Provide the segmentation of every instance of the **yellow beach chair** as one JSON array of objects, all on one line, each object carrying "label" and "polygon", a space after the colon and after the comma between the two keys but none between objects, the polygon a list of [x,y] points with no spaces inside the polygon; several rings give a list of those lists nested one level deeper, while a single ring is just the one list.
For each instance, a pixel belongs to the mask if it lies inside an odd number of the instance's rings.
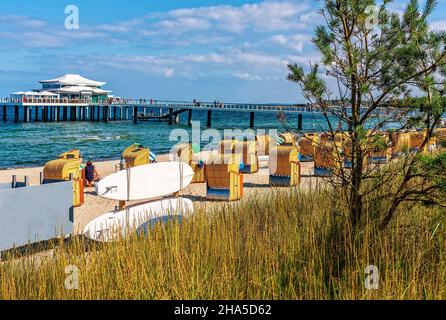
[{"label": "yellow beach chair", "polygon": [[[412,151],[420,151],[420,149],[426,139],[427,135],[427,130],[422,130],[424,131],[410,131],[410,139],[409,150]],[[429,141],[425,144],[422,151],[423,153],[427,153],[432,151],[436,148],[437,144],[437,137],[434,136],[430,137]]]},{"label": "yellow beach chair", "polygon": [[262,157],[263,156],[268,156],[270,151],[271,136],[269,135],[257,135],[255,139],[257,142],[257,150],[258,156]]},{"label": "yellow beach chair", "polygon": [[436,138],[438,143],[441,143],[446,141],[446,128],[438,128],[436,129],[435,129],[433,134],[435,138]]},{"label": "yellow beach chair", "polygon": [[314,176],[331,176],[334,174],[339,174],[341,167],[343,161],[340,159],[339,154],[337,148],[334,143],[327,143],[315,146],[314,165]]},{"label": "yellow beach chair", "polygon": [[283,141],[284,142],[280,144],[283,146],[293,146],[297,144],[297,138],[298,138],[296,134],[292,132],[284,132],[282,133],[277,137]]},{"label": "yellow beach chair", "polygon": [[234,153],[240,155],[243,166],[240,170],[241,173],[246,174],[252,174],[258,172],[259,168],[259,161],[257,153],[257,145],[256,141],[245,141],[241,142],[237,142],[234,147]]},{"label": "yellow beach chair", "polygon": [[61,154],[58,159],[50,161],[45,164],[43,171],[43,183],[45,184],[66,181],[73,180],[73,206],[77,207],[82,205],[84,202],[84,171],[81,169],[82,161],[80,150],[71,150],[71,151]]},{"label": "yellow beach chair", "polygon": [[313,162],[314,160],[314,150],[315,146],[319,143],[319,135],[316,133],[307,133],[302,137],[300,138],[298,142],[299,150],[299,161],[302,162]]},{"label": "yellow beach chair", "polygon": [[194,171],[194,175],[191,183],[205,183],[205,169],[204,162],[199,159],[199,153],[196,158],[194,155],[192,143],[179,144],[174,151],[174,155],[176,156],[178,161],[184,162],[190,165]]},{"label": "yellow beach chair", "polygon": [[397,157],[409,152],[410,148],[410,134],[407,132],[393,132],[391,135],[391,152],[392,158]]},{"label": "yellow beach chair", "polygon": [[392,155],[390,145],[390,140],[388,132],[375,132],[369,131],[367,139],[367,158],[369,163],[374,164],[383,164],[390,160]]},{"label": "yellow beach chair", "polygon": [[232,201],[241,199],[243,196],[243,176],[240,172],[240,155],[218,155],[211,158],[205,165],[207,189],[207,193],[206,197],[209,199],[218,200],[223,200]]},{"label": "yellow beach chair", "polygon": [[296,146],[278,146],[271,151],[270,158],[269,167],[270,173],[269,177],[270,179],[270,184],[274,186],[296,186],[300,184],[300,178],[301,168],[299,160],[298,161],[299,155],[298,150]]},{"label": "yellow beach chair", "polygon": [[130,168],[147,164],[151,163],[150,158],[150,149],[146,148],[139,144],[133,144],[127,148],[123,151],[122,156],[124,158],[126,165],[127,168]]}]

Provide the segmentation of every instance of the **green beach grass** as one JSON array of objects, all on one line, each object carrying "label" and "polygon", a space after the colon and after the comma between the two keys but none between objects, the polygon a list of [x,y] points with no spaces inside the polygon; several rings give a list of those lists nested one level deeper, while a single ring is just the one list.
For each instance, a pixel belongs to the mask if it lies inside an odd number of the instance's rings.
[{"label": "green beach grass", "polygon": [[[442,299],[446,298],[445,220],[443,208],[428,206],[403,206],[399,216],[384,232],[378,231],[372,220],[359,232],[352,235],[335,197],[325,190],[291,191],[273,189],[268,195],[257,195],[236,203],[228,203],[197,210],[193,217],[180,224],[159,225],[145,238],[131,237],[121,242],[102,245],[93,243],[87,251],[84,240],[76,239],[69,245],[60,244],[50,259],[23,258],[4,261],[0,269],[0,299]],[[366,275],[364,271],[369,264],[379,267],[379,288],[371,291],[365,288]],[[78,270],[79,285],[77,290],[67,290],[64,284],[67,280],[66,267],[74,264]],[[365,208],[370,218],[374,213],[371,208]]]}]

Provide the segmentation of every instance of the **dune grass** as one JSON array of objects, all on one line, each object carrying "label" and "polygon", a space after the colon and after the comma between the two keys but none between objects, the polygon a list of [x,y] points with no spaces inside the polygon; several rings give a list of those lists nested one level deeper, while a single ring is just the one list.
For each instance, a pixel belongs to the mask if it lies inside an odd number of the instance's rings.
[{"label": "dune grass", "polygon": [[[270,193],[254,196],[235,203],[224,203],[197,210],[194,216],[181,224],[158,225],[146,238],[131,237],[119,243],[90,245],[86,251],[85,240],[76,239],[67,245],[61,242],[51,259],[25,258],[5,261],[0,268],[0,299],[442,299],[446,298],[445,216],[442,208],[418,206],[403,207],[398,219],[384,232],[378,231],[372,220],[359,232],[352,234],[337,203],[335,196],[320,190],[283,192],[273,189]],[[367,290],[364,285],[365,276],[364,269],[369,265],[376,265],[380,271],[379,290]],[[64,285],[67,276],[65,267],[75,265],[79,271],[79,290],[67,290]]]}]

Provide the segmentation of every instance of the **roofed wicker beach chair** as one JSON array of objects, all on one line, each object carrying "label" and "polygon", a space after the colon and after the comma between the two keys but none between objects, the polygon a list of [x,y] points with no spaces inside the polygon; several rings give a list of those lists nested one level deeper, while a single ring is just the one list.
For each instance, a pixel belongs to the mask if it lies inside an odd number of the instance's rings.
[{"label": "roofed wicker beach chair", "polygon": [[269,162],[270,177],[270,184],[274,186],[296,186],[300,184],[301,166],[299,161],[299,157],[298,148],[295,146],[278,146],[271,150]]},{"label": "roofed wicker beach chair", "polygon": [[280,134],[279,133],[278,138],[282,141],[284,141],[279,145],[285,146],[289,146],[296,145],[298,137],[296,133],[292,132],[284,132]]},{"label": "roofed wicker beach chair", "polygon": [[[423,131],[394,132],[391,136],[392,144],[392,157],[397,157],[407,153],[415,151],[419,151],[425,141],[427,132],[425,130]],[[434,134],[424,146],[422,152],[425,153],[430,152],[436,148],[437,144],[437,138]]]},{"label": "roofed wicker beach chair", "polygon": [[302,137],[300,138],[298,142],[299,150],[299,161],[302,162],[313,162],[314,160],[314,152],[315,144],[316,146],[319,142],[319,135],[316,133],[307,133]]},{"label": "roofed wicker beach chair", "polygon": [[368,162],[372,164],[383,164],[387,162],[387,161],[391,159],[391,152],[390,143],[391,141],[387,132],[375,132],[369,131],[367,139],[367,146],[369,149],[367,150],[368,158]]},{"label": "roofed wicker beach chair", "polygon": [[254,138],[257,142],[257,148],[258,156],[261,157],[268,156],[270,152],[271,135],[258,135]]},{"label": "roofed wicker beach chair", "polygon": [[252,174],[258,172],[259,168],[259,161],[257,153],[257,141],[244,141],[242,142],[237,142],[234,147],[234,153],[241,155],[241,160],[243,164],[243,168],[240,169],[240,172],[244,174]]},{"label": "roofed wicker beach chair", "polygon": [[191,143],[186,143],[177,145],[173,153],[173,160],[178,161],[184,162],[191,166],[194,172],[194,175],[191,183],[205,183],[205,175],[204,162],[200,159],[200,155],[199,150],[196,150],[199,152],[194,152],[194,149],[198,149],[193,147],[195,146]]},{"label": "roofed wicker beach chair", "polygon": [[243,196],[243,174],[240,173],[241,159],[240,155],[230,154],[223,155],[223,153],[210,158],[205,165],[205,172],[207,188],[207,194],[206,196],[208,199],[232,201],[241,199]]},{"label": "roofed wicker beach chair", "polygon": [[437,142],[440,144],[446,142],[446,128],[438,128],[434,130],[434,134],[432,135],[437,138]]},{"label": "roofed wicker beach chair", "polygon": [[148,164],[152,162],[150,159],[150,149],[144,147],[140,144],[132,144],[132,145],[125,149],[122,154],[122,157],[125,161],[127,169],[128,168],[130,168],[143,165]]},{"label": "roofed wicker beach chair", "polygon": [[314,163],[314,175],[319,176],[326,177],[339,174],[341,167],[343,162],[339,155],[339,151],[334,143],[325,143],[323,144],[319,144],[315,146]]},{"label": "roofed wicker beach chair", "polygon": [[82,162],[82,158],[79,150],[75,149],[59,155],[58,159],[47,162],[44,167],[43,172],[43,184],[53,183],[61,181],[66,181],[73,180],[73,206],[77,207],[82,205],[84,202],[84,172],[81,168]]},{"label": "roofed wicker beach chair", "polygon": [[425,130],[421,131],[411,131],[409,132],[410,136],[410,140],[409,149],[412,151],[419,151],[422,146],[424,150],[421,150],[424,153],[432,152],[436,147],[437,145],[437,139],[435,136],[431,137],[430,138],[423,146],[423,144],[426,140],[427,136],[427,132],[428,131]]}]

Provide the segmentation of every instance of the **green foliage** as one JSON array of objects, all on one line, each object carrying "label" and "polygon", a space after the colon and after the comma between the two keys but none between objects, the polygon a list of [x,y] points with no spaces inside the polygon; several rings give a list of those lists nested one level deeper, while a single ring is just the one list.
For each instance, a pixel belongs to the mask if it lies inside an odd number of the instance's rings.
[{"label": "green foliage", "polygon": [[420,155],[418,160],[416,164],[416,173],[426,178],[428,182],[436,186],[440,192],[442,192],[444,197],[446,197],[446,152],[442,152],[437,155]]}]

